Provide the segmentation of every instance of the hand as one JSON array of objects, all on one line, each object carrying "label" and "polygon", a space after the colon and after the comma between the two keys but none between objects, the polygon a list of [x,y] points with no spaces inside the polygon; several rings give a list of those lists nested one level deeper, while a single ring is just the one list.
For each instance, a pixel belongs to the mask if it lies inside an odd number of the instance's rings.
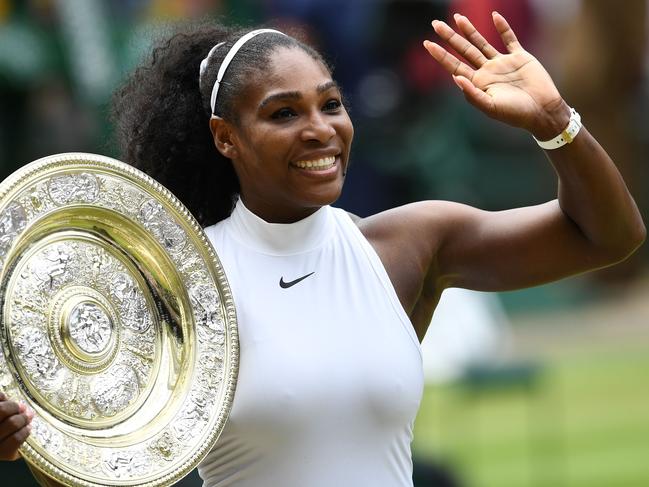
[{"label": "hand", "polygon": [[31,421],[34,415],[33,411],[23,404],[8,400],[7,396],[3,393],[0,393],[0,460],[17,460],[20,456],[18,449],[27,438],[31,430]]},{"label": "hand", "polygon": [[436,20],[432,22],[435,32],[468,61],[469,65],[459,60],[440,45],[430,41],[424,41],[424,46],[435,60],[452,75],[455,82],[470,103],[492,118],[529,131],[539,140],[548,140],[559,134],[569,123],[570,111],[547,72],[536,58],[523,49],[505,18],[494,11],[493,21],[507,49],[508,54],[502,54],[489,44],[465,16],[455,14],[454,19],[461,36],[444,22]]}]

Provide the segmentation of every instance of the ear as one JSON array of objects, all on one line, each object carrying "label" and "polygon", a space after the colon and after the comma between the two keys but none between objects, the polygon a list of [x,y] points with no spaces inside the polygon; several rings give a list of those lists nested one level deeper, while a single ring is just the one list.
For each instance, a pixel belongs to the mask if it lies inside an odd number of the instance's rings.
[{"label": "ear", "polygon": [[232,160],[238,157],[238,151],[235,143],[236,137],[233,126],[228,122],[222,118],[214,115],[213,114],[209,122],[215,145],[217,149],[222,155],[231,160]]}]

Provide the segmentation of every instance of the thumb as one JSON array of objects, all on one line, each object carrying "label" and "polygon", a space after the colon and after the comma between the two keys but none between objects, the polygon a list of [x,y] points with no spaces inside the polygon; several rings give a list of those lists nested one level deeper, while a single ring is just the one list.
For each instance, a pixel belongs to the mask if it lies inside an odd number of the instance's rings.
[{"label": "thumb", "polygon": [[492,114],[495,108],[495,107],[492,97],[490,96],[482,90],[478,88],[466,77],[459,75],[452,75],[454,82],[463,93],[468,102],[488,115]]}]

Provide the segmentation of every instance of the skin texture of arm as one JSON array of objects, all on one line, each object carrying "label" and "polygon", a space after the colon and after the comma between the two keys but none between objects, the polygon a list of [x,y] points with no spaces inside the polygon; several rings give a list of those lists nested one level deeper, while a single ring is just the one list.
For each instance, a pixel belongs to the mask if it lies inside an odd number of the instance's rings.
[{"label": "skin texture of arm", "polygon": [[[496,212],[489,212],[451,202],[427,201],[404,206],[365,219],[357,224],[381,258],[400,298],[421,340],[443,288],[458,287],[487,291],[508,290],[537,285],[613,264],[626,258],[644,241],[646,230],[636,205],[614,163],[584,126],[572,143],[546,153],[558,176],[558,199],[539,205]],[[494,22],[509,53],[501,54],[488,44],[465,17],[456,15],[455,19],[459,33],[443,22],[433,21],[435,32],[465,58],[470,64],[463,63],[439,45],[426,41],[424,45],[434,59],[448,71],[469,102],[492,118],[529,131],[539,140],[550,140],[568,125],[570,115],[568,105],[564,102],[546,71],[534,57],[522,48],[504,18],[494,12]]]}]

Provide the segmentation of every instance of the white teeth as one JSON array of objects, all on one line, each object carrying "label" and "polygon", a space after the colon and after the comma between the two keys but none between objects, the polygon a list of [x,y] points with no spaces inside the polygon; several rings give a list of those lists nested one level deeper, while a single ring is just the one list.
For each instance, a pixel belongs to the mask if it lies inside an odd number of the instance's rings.
[{"label": "white teeth", "polygon": [[321,169],[331,167],[335,162],[335,156],[328,157],[314,160],[304,161],[299,161],[295,162],[296,166],[303,169]]}]

